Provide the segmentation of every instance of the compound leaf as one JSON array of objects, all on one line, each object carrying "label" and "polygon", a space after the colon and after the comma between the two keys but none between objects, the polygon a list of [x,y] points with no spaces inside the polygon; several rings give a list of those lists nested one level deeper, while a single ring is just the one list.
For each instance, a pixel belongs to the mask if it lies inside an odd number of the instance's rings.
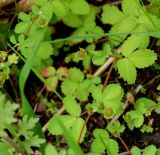
[{"label": "compound leaf", "polygon": [[70,7],[71,11],[75,14],[81,15],[85,15],[89,13],[90,9],[90,7],[88,3],[84,0],[72,0],[70,3]]},{"label": "compound leaf", "polygon": [[130,55],[129,55],[128,59],[129,58],[137,68],[144,68],[149,66],[153,64],[157,58],[157,56],[154,52],[153,50],[146,49],[144,50],[137,50]]},{"label": "compound leaf", "polygon": [[113,25],[117,23],[124,18],[124,15],[123,14],[117,7],[108,5],[104,5],[103,8],[102,18],[102,22],[107,24],[108,23]]},{"label": "compound leaf", "polygon": [[125,58],[122,59],[117,62],[118,71],[120,75],[124,80],[128,82],[128,84],[133,84],[135,82],[136,78],[136,69],[134,65],[129,59]]},{"label": "compound leaf", "polygon": [[80,106],[73,97],[68,95],[69,96],[67,96],[63,99],[63,103],[65,110],[69,113],[74,116],[79,116],[81,112],[81,110]]}]

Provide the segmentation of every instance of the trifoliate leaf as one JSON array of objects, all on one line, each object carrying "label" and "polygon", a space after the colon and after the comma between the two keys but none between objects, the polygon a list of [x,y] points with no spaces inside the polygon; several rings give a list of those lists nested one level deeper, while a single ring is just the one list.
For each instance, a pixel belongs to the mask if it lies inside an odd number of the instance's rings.
[{"label": "trifoliate leaf", "polygon": [[118,84],[109,84],[105,89],[103,93],[103,99],[106,100],[112,100],[120,97],[118,96],[121,96],[121,94],[123,91],[120,85]]},{"label": "trifoliate leaf", "polygon": [[107,154],[108,155],[117,155],[119,151],[119,147],[117,141],[113,140],[114,139],[109,139],[107,142],[106,146]]},{"label": "trifoliate leaf", "polygon": [[49,144],[48,144],[45,149],[45,155],[54,155],[52,154],[57,155],[58,155],[58,153],[56,149],[53,145]]},{"label": "trifoliate leaf", "polygon": [[74,116],[79,116],[81,112],[81,110],[80,106],[77,102],[73,97],[68,95],[69,96],[67,96],[63,99],[63,103],[65,110],[69,113]]},{"label": "trifoliate leaf", "polygon": [[84,0],[72,0],[70,3],[70,7],[71,11],[75,14],[81,15],[85,15],[89,13],[90,9],[90,7],[88,3]]},{"label": "trifoliate leaf", "polygon": [[137,50],[127,57],[133,62],[133,64],[138,68],[144,68],[149,66],[153,64],[157,58],[157,56],[154,52],[154,51],[147,49],[145,50]]},{"label": "trifoliate leaf", "polygon": [[60,115],[58,116],[54,116],[49,122],[48,129],[51,134],[56,135],[62,135],[63,133],[59,124],[57,121],[59,120],[64,124],[67,129],[70,129],[73,124],[74,121],[75,123],[76,117],[69,115]]},{"label": "trifoliate leaf", "polygon": [[129,59],[125,58],[121,59],[117,62],[118,71],[120,75],[124,80],[128,82],[128,84],[133,84],[135,82],[136,78],[136,69],[134,65]]},{"label": "trifoliate leaf", "polygon": [[139,148],[135,146],[131,148],[131,151],[132,155],[141,155],[141,152]]},{"label": "trifoliate leaf", "polygon": [[113,25],[117,23],[123,19],[124,17],[123,13],[118,9],[118,7],[108,5],[104,5],[103,8],[102,18],[102,22],[105,24],[112,24]]},{"label": "trifoliate leaf", "polygon": [[122,8],[123,12],[125,15],[138,16],[143,13],[142,9],[140,8],[143,6],[140,6],[139,0],[123,0],[122,4]]},{"label": "trifoliate leaf", "polygon": [[128,56],[135,50],[140,47],[142,47],[147,46],[143,44],[144,40],[147,39],[147,45],[148,43],[148,36],[147,38],[145,34],[145,36],[139,35],[131,35],[131,36],[127,38],[127,39],[123,44],[121,48],[121,52],[123,56],[127,57]]},{"label": "trifoliate leaf", "polygon": [[64,6],[60,1],[56,0],[57,1],[53,1],[52,4],[53,12],[59,17],[63,18],[66,14],[66,10]]},{"label": "trifoliate leaf", "polygon": [[73,81],[75,82],[79,82],[78,83],[83,81],[84,77],[83,71],[82,73],[81,70],[77,68],[71,68],[68,73],[69,78]]},{"label": "trifoliate leaf", "polygon": [[63,94],[68,95],[73,95],[75,92],[78,86],[78,84],[77,83],[70,80],[66,80],[62,83],[61,87],[61,91],[62,89]]},{"label": "trifoliate leaf", "polygon": [[154,145],[150,145],[146,147],[143,152],[142,155],[155,155],[157,150],[155,146]]}]

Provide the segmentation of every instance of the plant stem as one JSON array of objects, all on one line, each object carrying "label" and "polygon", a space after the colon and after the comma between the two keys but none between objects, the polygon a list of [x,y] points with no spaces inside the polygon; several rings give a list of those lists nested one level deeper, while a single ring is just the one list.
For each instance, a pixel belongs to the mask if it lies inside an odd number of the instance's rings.
[{"label": "plant stem", "polygon": [[12,140],[14,139],[12,139],[8,136],[4,137],[3,138],[14,148],[16,148],[14,149],[22,155],[25,155],[25,151],[17,144]]},{"label": "plant stem", "polygon": [[90,116],[91,118],[92,113],[90,113],[87,117],[82,127],[79,135],[78,142],[77,142],[79,145],[81,137],[84,129],[85,127],[85,126],[89,120]]},{"label": "plant stem", "polygon": [[112,63],[112,64],[107,75],[102,89],[102,93],[103,93],[108,83],[109,79],[110,76],[114,65],[116,61],[114,60]]},{"label": "plant stem", "polygon": [[131,155],[130,151],[128,147],[122,138],[120,136],[118,137],[123,145],[126,149],[130,155]]}]

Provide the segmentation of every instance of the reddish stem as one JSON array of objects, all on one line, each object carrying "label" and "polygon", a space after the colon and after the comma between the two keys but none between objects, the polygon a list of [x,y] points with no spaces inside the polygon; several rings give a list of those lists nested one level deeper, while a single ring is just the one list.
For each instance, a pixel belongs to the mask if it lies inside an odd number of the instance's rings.
[{"label": "reddish stem", "polygon": [[80,143],[80,139],[81,139],[83,131],[85,127],[85,126],[89,120],[90,116],[91,118],[92,113],[90,113],[87,117],[83,125],[79,135],[78,142],[77,141],[78,145]]},{"label": "reddish stem", "polygon": [[113,67],[116,61],[113,61],[112,65],[110,67],[109,71],[107,75],[102,89],[102,93],[103,93],[106,87],[109,80],[109,78],[111,74]]}]

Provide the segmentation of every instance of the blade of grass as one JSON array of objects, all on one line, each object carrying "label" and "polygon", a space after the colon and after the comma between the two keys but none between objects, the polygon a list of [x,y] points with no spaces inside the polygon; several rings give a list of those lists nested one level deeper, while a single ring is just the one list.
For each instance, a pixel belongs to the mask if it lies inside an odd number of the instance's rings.
[{"label": "blade of grass", "polygon": [[63,123],[59,120],[57,121],[59,125],[60,126],[62,131],[63,131],[64,136],[67,142],[67,143],[73,151],[75,155],[84,155],[84,154],[79,146],[76,142],[72,137],[70,133],[66,128]]},{"label": "blade of grass", "polygon": [[[32,66],[32,64],[35,58],[37,52],[39,48],[40,44],[42,41],[43,40],[46,29],[45,27],[44,30],[43,30],[39,39],[36,43],[33,49],[33,51],[31,55],[26,61],[20,73],[19,79],[20,95],[21,93],[22,103],[22,113],[23,115],[27,115],[29,117],[35,117],[35,114],[24,93],[24,88]],[[39,122],[37,123],[36,123],[35,127],[33,133],[34,131],[34,134],[38,135],[43,138],[45,137],[42,131],[42,129]],[[44,144],[40,146],[41,151],[43,152],[44,150],[45,144]]]}]

